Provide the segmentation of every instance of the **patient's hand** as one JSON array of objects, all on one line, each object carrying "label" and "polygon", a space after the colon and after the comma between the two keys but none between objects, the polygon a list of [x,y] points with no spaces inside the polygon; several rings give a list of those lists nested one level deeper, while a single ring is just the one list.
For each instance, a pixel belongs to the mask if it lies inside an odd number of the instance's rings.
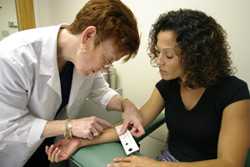
[{"label": "patient's hand", "polygon": [[131,156],[127,157],[122,157],[114,158],[112,163],[107,165],[107,167],[133,167],[131,166],[136,167],[159,167],[160,165],[160,161],[157,161],[153,159],[147,157],[141,156]]},{"label": "patient's hand", "polygon": [[80,146],[81,140],[76,138],[71,138],[73,139],[64,139],[60,140],[54,144],[50,146],[46,146],[45,151],[48,156],[48,159],[52,162],[59,162],[68,159]]}]

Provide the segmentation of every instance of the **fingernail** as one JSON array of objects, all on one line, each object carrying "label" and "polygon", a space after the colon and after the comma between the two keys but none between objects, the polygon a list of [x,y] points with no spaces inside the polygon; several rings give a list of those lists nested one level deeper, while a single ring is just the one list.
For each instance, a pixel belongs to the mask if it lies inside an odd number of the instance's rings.
[{"label": "fingernail", "polygon": [[109,164],[107,164],[107,167],[111,167],[111,165]]}]

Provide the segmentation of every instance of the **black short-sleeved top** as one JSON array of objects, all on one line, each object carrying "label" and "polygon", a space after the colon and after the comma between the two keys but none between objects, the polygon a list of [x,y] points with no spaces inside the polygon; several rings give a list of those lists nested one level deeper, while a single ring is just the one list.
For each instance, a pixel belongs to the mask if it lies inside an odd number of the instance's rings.
[{"label": "black short-sleeved top", "polygon": [[61,88],[62,102],[57,112],[58,115],[62,108],[63,108],[67,105],[69,100],[71,88],[72,83],[72,79],[74,67],[74,64],[70,62],[66,62],[66,63],[63,68],[61,72],[60,73],[60,80]]},{"label": "black short-sleeved top", "polygon": [[168,143],[168,148],[171,154],[178,160],[187,162],[211,159],[217,158],[217,146],[223,111],[227,106],[234,102],[245,99],[250,99],[249,91],[246,82],[243,81],[234,76],[230,76],[224,78],[217,84],[206,89],[197,104],[189,111],[186,110],[180,95],[180,85],[177,79],[168,81],[164,80],[159,81],[156,85],[156,87],[159,91],[165,102],[165,120],[169,130]]}]

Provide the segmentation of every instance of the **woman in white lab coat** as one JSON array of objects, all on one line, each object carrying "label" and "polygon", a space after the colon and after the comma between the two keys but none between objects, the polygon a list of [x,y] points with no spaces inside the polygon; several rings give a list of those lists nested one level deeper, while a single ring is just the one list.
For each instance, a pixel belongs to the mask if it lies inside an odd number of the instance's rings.
[{"label": "woman in white lab coat", "polygon": [[[137,52],[139,45],[139,38],[136,20],[131,12],[122,2],[114,0],[97,0],[89,1],[80,11],[71,25],[61,25],[34,29],[16,33],[1,41],[0,45],[0,161],[2,167],[22,167],[35,151],[45,138],[62,135],[69,137],[73,136],[91,140],[94,137],[100,135],[104,129],[113,126],[102,118],[90,117],[78,119],[74,119],[74,114],[80,110],[80,106],[86,97],[91,98],[108,109],[123,111],[124,124],[123,129],[125,130],[131,123],[134,127],[133,135],[139,136],[144,133],[140,115],[137,113],[137,109],[128,99],[124,99],[113,90],[109,88],[103,77],[99,71],[105,67],[120,59],[126,55],[127,60]],[[44,166],[48,166],[47,158],[41,160],[42,154],[38,152],[37,157],[30,161],[24,166],[33,166],[38,163]],[[59,120],[54,120],[56,115],[65,107],[68,117],[73,119]],[[45,148],[40,148],[44,154]]]}]

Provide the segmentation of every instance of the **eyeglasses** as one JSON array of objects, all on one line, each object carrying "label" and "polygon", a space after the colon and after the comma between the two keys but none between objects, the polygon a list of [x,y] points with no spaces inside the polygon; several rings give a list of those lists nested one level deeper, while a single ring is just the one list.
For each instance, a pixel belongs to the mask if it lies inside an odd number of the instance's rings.
[{"label": "eyeglasses", "polygon": [[180,54],[177,53],[177,47],[172,47],[174,48],[165,48],[161,49],[155,48],[153,52],[151,52],[148,54],[150,58],[150,62],[151,66],[155,67],[159,67],[159,66],[158,62],[157,62],[160,57],[162,57],[162,60],[167,61],[165,60],[171,59],[175,56]]},{"label": "eyeglasses", "polygon": [[103,54],[103,56],[104,68],[106,69],[111,67],[113,62],[114,62],[114,59],[112,58],[110,58],[106,56]]}]

